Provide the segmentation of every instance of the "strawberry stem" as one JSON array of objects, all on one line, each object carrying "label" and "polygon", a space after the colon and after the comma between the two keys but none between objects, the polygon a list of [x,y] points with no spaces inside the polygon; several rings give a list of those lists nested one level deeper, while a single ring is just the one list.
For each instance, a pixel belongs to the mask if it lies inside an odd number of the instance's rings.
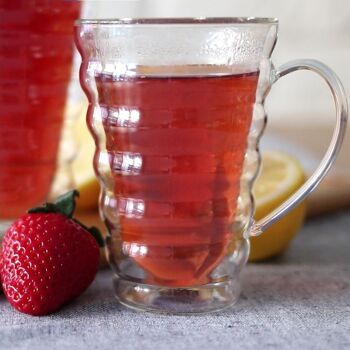
[{"label": "strawberry stem", "polygon": [[59,213],[72,220],[78,224],[91,234],[93,235],[97,242],[100,247],[104,247],[104,240],[100,232],[96,227],[92,226],[93,227],[88,227],[83,224],[74,218],[73,219],[73,214],[76,207],[76,203],[75,201],[76,197],[79,197],[79,192],[76,190],[71,190],[62,195],[58,197],[54,203],[45,203],[41,206],[33,208],[28,210],[28,213]]}]

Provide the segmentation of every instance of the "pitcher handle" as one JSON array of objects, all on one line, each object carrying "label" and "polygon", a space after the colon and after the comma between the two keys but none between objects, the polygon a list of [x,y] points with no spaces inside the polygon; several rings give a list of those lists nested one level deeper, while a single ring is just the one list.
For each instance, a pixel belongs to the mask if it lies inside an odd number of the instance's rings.
[{"label": "pitcher handle", "polygon": [[299,189],[277,208],[269,214],[254,224],[250,233],[251,236],[257,236],[263,232],[300,203],[315,189],[328,172],[336,157],[341,147],[345,133],[348,113],[348,109],[345,91],[337,75],[326,65],[319,61],[311,59],[301,59],[291,61],[283,65],[276,70],[272,72],[271,84],[275,83],[280,78],[292,72],[299,70],[310,70],[315,72],[325,80],[332,93],[336,109],[336,121],[331,141],[325,154],[318,167],[306,182]]}]

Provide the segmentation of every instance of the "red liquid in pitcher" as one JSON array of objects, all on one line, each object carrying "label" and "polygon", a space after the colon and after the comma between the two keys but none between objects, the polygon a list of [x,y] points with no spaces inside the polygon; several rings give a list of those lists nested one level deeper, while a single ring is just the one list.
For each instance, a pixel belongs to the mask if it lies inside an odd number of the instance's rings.
[{"label": "red liquid in pitcher", "polygon": [[73,22],[79,17],[80,1],[53,0],[0,0],[0,219],[14,218],[30,207],[43,201],[48,193],[55,172],[56,160],[64,109],[71,69],[73,50]]},{"label": "red liquid in pitcher", "polygon": [[210,281],[209,275],[225,256],[228,245],[234,234],[232,226],[235,219],[236,206],[240,188],[240,181],[255,97],[258,73],[254,73],[224,76],[176,77],[146,77],[115,79],[108,76],[100,76],[96,78],[106,138],[106,147],[109,152],[114,182],[114,193],[117,200],[118,228],[123,245],[123,251],[148,273],[148,282],[172,286],[186,286],[206,283]]}]

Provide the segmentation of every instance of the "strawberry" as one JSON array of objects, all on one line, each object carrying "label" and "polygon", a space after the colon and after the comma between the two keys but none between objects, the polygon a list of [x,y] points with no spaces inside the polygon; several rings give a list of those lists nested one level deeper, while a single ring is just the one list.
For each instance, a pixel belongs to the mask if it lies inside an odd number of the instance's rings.
[{"label": "strawberry", "polygon": [[97,272],[99,263],[99,244],[104,244],[97,229],[93,227],[89,229],[71,217],[75,208],[75,199],[78,195],[78,191],[71,191],[57,199],[56,203],[47,203],[42,206],[31,210],[13,223],[6,233],[2,245],[0,264],[0,271],[3,291],[11,305],[19,311],[31,315],[44,315],[54,312],[86,290],[93,280]]}]

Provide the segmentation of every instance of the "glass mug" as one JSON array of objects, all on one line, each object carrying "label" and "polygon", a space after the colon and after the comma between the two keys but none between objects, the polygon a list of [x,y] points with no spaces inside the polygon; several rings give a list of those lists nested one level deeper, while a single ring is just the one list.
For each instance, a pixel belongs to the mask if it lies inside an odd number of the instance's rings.
[{"label": "glass mug", "polygon": [[71,72],[74,51],[73,28],[74,21],[79,18],[81,2],[68,0],[14,0],[10,1],[0,1],[0,238],[12,221],[28,209],[44,201],[50,191],[55,173],[62,126],[64,122],[64,110]]},{"label": "glass mug", "polygon": [[[97,146],[93,164],[101,186],[100,212],[108,230],[107,245],[110,263],[114,272],[115,297],[124,305],[139,310],[178,313],[196,313],[220,310],[234,304],[240,292],[239,275],[248,258],[250,236],[259,234],[303,200],[318,184],[330,168],[341,145],[346,125],[347,107],[344,90],[336,75],[326,66],[316,60],[295,60],[275,70],[269,59],[277,38],[277,20],[266,18],[214,18],[196,19],[175,18],[167,19],[83,20],[76,24],[76,43],[82,58],[80,73],[81,84],[89,100],[87,122]],[[313,70],[329,84],[336,106],[336,125],[331,143],[320,165],[308,181],[282,205],[258,223],[253,221],[254,203],[251,193],[252,184],[259,170],[260,159],[258,143],[266,122],[264,99],[273,83],[286,74],[301,69]]]}]

